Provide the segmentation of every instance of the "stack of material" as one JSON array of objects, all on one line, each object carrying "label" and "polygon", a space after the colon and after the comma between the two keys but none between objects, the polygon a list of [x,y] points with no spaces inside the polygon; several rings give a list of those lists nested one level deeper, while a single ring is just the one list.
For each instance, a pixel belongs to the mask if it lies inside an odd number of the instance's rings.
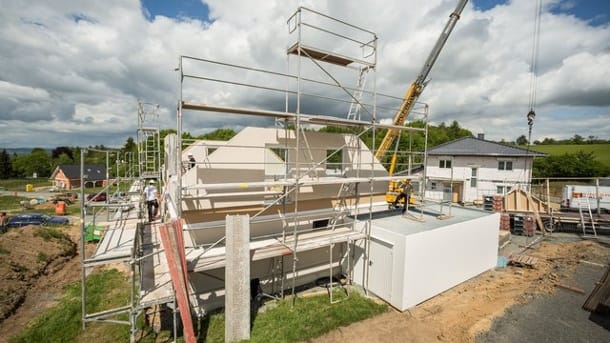
[{"label": "stack of material", "polygon": [[536,268],[540,261],[539,259],[532,256],[519,254],[521,255],[511,256],[510,259],[509,264],[515,266],[519,267]]},{"label": "stack of material", "polygon": [[493,197],[492,207],[494,212],[501,212],[503,209],[504,196],[496,195]]},{"label": "stack of material", "polygon": [[506,230],[506,231],[510,230],[510,215],[507,213],[503,213],[501,214],[500,223],[500,230]]},{"label": "stack of material", "polygon": [[610,314],[610,268],[608,268],[605,274],[602,279],[598,282],[593,290],[585,302],[583,306],[584,310],[601,314]]}]

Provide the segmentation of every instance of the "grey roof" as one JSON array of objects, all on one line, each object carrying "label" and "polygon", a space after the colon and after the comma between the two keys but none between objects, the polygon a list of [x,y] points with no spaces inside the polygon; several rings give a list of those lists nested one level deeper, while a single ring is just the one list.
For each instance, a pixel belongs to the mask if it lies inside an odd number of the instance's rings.
[{"label": "grey roof", "polygon": [[465,137],[439,145],[428,150],[428,155],[468,156],[522,156],[543,157],[548,154],[535,151],[499,143],[473,137]]},{"label": "grey roof", "polygon": [[[89,180],[93,181],[104,180],[106,177],[106,167],[102,165],[85,164],[84,167],[84,174],[86,174],[85,180]],[[80,175],[81,171],[80,165],[59,165],[56,170],[56,171],[61,169],[68,179],[74,180],[76,179],[80,179]],[[52,178],[56,173],[54,171]]]}]

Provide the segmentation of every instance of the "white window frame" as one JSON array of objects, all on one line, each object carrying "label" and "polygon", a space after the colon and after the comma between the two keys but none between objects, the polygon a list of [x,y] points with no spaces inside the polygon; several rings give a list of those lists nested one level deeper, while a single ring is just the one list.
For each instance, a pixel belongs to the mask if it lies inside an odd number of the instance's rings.
[{"label": "white window frame", "polygon": [[478,169],[480,169],[476,166],[471,166],[471,173],[470,186],[471,188],[475,188],[477,187],[478,179]]},{"label": "white window frame", "polygon": [[[511,160],[498,160],[498,170],[507,171],[512,171],[513,169],[513,161]],[[510,169],[509,167],[510,165]]]},{"label": "white window frame", "polygon": [[452,159],[439,159],[439,168],[442,169],[451,169],[452,167]]}]

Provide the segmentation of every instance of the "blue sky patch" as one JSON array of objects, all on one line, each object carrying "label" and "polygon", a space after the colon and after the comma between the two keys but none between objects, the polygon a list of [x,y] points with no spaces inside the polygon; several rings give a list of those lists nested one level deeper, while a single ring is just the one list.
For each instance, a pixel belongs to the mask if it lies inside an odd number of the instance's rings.
[{"label": "blue sky patch", "polygon": [[200,20],[204,22],[211,22],[209,15],[209,7],[200,0],[142,0],[142,7],[148,20],[153,20],[155,16],[160,15],[176,19],[181,19],[188,18]]},{"label": "blue sky patch", "polygon": [[[586,21],[593,26],[600,26],[608,24],[610,21],[610,1],[606,0],[564,0],[551,7],[550,11],[554,14],[573,15],[578,18]],[[491,9],[498,5],[506,4],[509,0],[473,0],[472,3],[477,10],[486,11]],[[549,2],[543,0],[543,6]],[[536,0],[530,0],[533,2]]]}]

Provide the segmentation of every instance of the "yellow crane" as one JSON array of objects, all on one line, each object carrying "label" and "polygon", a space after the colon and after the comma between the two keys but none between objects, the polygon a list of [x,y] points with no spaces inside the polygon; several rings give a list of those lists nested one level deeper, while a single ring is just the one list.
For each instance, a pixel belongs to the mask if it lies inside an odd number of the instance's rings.
[{"label": "yellow crane", "polygon": [[[428,82],[427,77],[432,67],[436,61],[449,36],[460,17],[461,13],[469,0],[460,0],[454,11],[450,15],[448,21],[427,58],[425,64],[415,80],[409,87],[398,110],[393,119],[393,124],[399,126],[404,125],[406,118],[426,86]],[[380,161],[388,150],[393,142],[400,134],[399,129],[388,129],[388,130],[374,156]],[[393,203],[400,191],[397,181],[390,181],[386,198],[387,203]],[[397,157],[395,148],[388,171],[389,175],[392,176],[395,170]]]}]

